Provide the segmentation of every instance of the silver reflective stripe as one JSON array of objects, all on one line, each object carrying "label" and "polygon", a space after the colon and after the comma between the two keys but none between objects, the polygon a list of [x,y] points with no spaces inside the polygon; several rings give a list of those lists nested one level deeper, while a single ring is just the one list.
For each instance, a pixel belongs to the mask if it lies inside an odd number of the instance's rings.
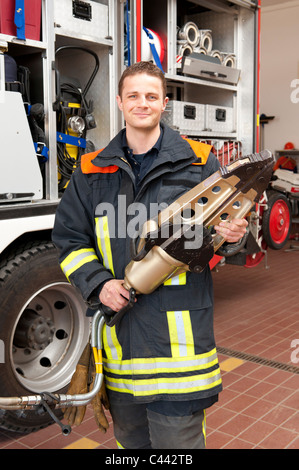
[{"label": "silver reflective stripe", "polygon": [[116,334],[116,330],[115,326],[111,327],[109,327],[105,325],[103,330],[103,334],[104,348],[108,358],[110,358],[106,360],[114,360],[118,361],[122,359],[122,349],[120,344],[118,341]]},{"label": "silver reflective stripe", "polygon": [[158,394],[189,393],[210,389],[217,386],[221,383],[221,377],[219,368],[209,373],[194,375],[190,377],[182,377],[162,378],[135,380],[135,381],[128,379],[116,379],[106,376],[105,379],[107,387],[113,390],[126,393],[131,393],[137,396],[142,396]]},{"label": "silver reflective stripe", "polygon": [[181,373],[196,370],[200,370],[209,368],[218,363],[216,348],[212,350],[212,351],[206,354],[185,358],[181,360],[180,358],[164,358],[144,359],[128,361],[112,361],[108,359],[103,359],[104,363],[104,367],[106,371],[121,375],[130,374],[137,374],[175,372]]},{"label": "silver reflective stripe", "polygon": [[61,268],[67,278],[75,271],[80,268],[84,264],[98,259],[95,253],[94,249],[88,248],[90,249],[83,249],[77,250],[71,253],[65,258],[61,264]]},{"label": "silver reflective stripe", "polygon": [[181,285],[185,285],[186,283],[186,272],[182,273],[181,273],[169,279],[164,282],[164,285],[168,286]]},{"label": "silver reflective stripe", "polygon": [[186,310],[187,311],[167,311],[167,317],[169,332],[170,341],[172,356],[175,357],[183,357],[188,356],[193,357],[195,353],[194,348],[194,342],[193,333],[190,315],[190,312]]},{"label": "silver reflective stripe", "polygon": [[[182,313],[181,311],[176,311],[176,320],[178,339],[178,344],[179,356],[187,356],[187,340],[184,327],[184,323]],[[193,347],[193,351],[194,353],[194,349]]]},{"label": "silver reflective stripe", "polygon": [[73,270],[73,268],[75,268],[77,264],[82,262],[85,259],[90,256],[90,253],[82,253],[80,254],[79,254],[63,268],[63,271],[66,272]]}]

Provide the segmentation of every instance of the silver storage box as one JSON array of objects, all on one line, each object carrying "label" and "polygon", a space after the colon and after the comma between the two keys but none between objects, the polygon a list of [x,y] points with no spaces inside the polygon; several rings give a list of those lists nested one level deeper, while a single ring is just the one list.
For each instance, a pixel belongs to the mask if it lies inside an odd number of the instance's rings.
[{"label": "silver storage box", "polygon": [[220,135],[224,134],[228,134],[232,133],[236,131],[234,123],[234,117],[233,108],[229,107],[210,105],[206,105],[206,114],[205,112],[206,119],[206,130],[209,132],[221,133]]},{"label": "silver storage box", "polygon": [[162,121],[171,127],[185,133],[203,131],[205,128],[205,105],[181,101],[170,100],[162,117]]},{"label": "silver storage box", "polygon": [[227,66],[222,65],[218,63],[211,61],[211,57],[200,54],[191,54],[183,58],[182,63],[182,72],[185,74],[198,77],[202,79],[210,80],[224,83],[236,85],[238,83],[241,71],[239,69]]},{"label": "silver storage box", "polygon": [[84,35],[95,39],[104,38],[108,35],[108,5],[100,2],[101,1],[83,0],[54,0],[54,21],[57,33],[62,34],[66,33],[71,36],[78,37]]}]

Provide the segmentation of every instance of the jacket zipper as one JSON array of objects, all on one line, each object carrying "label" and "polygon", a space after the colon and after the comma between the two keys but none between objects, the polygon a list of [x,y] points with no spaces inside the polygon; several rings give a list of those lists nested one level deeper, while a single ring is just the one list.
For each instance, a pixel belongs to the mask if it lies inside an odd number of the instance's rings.
[{"label": "jacket zipper", "polygon": [[[137,201],[142,195],[149,183],[153,181],[156,177],[161,176],[169,172],[166,171],[162,172],[162,173],[158,171],[156,173],[155,170],[156,170],[155,168],[152,175],[150,175],[151,171],[151,170],[144,176],[143,183],[135,197],[135,201]],[[190,165],[190,161],[189,160],[179,169],[182,169]],[[147,177],[149,177],[148,179],[147,181]]]}]

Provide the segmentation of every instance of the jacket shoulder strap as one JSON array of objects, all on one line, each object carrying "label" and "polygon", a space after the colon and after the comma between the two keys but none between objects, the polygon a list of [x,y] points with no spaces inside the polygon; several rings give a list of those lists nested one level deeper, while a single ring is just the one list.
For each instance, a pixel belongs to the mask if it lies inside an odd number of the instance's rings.
[{"label": "jacket shoulder strap", "polygon": [[102,149],[100,150],[96,150],[98,151],[88,153],[81,156],[81,169],[84,174],[103,173],[114,173],[119,170],[118,166],[114,165],[110,165],[106,167],[99,167],[93,164],[92,161],[99,153]]},{"label": "jacket shoulder strap", "polygon": [[194,152],[198,159],[199,160],[195,163],[192,164],[197,165],[202,165],[206,164],[208,158],[212,148],[212,146],[204,143],[192,140],[193,139],[184,138],[189,144]]}]

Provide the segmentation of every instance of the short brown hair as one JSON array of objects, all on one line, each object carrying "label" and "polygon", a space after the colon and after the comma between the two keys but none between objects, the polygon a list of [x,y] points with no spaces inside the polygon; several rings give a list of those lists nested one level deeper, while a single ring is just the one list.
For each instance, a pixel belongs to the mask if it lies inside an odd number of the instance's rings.
[{"label": "short brown hair", "polygon": [[123,90],[123,84],[126,77],[138,74],[144,73],[150,75],[155,76],[161,80],[162,87],[163,91],[163,98],[167,97],[166,96],[166,80],[164,74],[160,68],[151,62],[144,61],[140,61],[126,68],[123,73],[119,81],[118,88],[118,93],[120,98]]}]

